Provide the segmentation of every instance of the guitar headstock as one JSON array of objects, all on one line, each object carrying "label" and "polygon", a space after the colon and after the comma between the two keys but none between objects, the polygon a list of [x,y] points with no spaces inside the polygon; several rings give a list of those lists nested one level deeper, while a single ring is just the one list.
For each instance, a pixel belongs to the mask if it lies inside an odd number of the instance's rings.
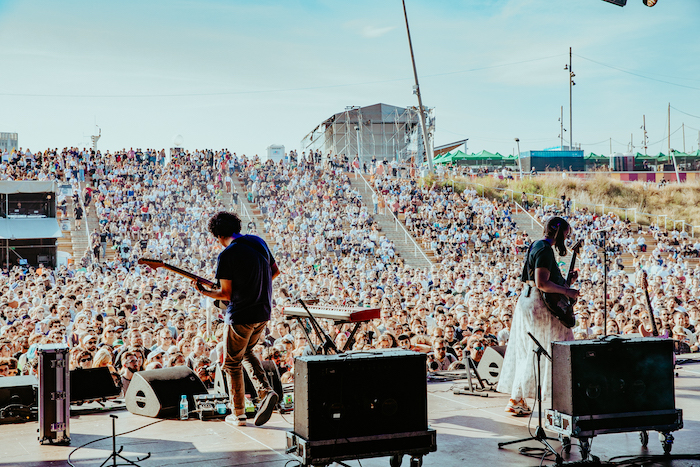
[{"label": "guitar headstock", "polygon": [[578,254],[579,249],[582,247],[583,243],[583,239],[579,239],[571,248],[572,251]]},{"label": "guitar headstock", "polygon": [[163,261],[159,260],[144,258],[139,258],[138,260],[138,264],[142,264],[146,265],[155,270],[160,267],[163,267],[164,263]]},{"label": "guitar headstock", "polygon": [[648,289],[648,285],[647,272],[644,270],[642,270],[641,281],[642,287],[645,291],[646,290]]}]

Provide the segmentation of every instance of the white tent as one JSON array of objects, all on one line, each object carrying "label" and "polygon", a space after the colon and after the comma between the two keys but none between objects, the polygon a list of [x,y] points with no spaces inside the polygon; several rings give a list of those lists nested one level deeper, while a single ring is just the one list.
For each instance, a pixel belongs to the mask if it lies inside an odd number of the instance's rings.
[{"label": "white tent", "polygon": [[0,218],[0,239],[14,240],[19,239],[48,238],[59,238],[63,237],[60,227],[56,218],[38,218],[16,219],[8,219]]}]

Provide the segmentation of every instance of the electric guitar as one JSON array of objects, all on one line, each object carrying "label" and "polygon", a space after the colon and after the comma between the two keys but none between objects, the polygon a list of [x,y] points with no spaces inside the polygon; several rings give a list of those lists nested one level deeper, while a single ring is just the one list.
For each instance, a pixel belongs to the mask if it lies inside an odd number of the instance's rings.
[{"label": "electric guitar", "polygon": [[[567,327],[572,329],[575,325],[575,318],[573,309],[577,299],[572,299],[563,294],[549,293],[542,292],[544,302],[550,313],[562,322]],[[583,245],[583,240],[579,240],[572,248],[573,253],[572,258],[567,275],[565,286],[568,287],[571,285],[579,248]]]},{"label": "electric guitar", "polygon": [[[144,264],[155,270],[159,268],[163,268],[202,284],[210,288],[218,288],[217,284],[211,281],[184,270],[166,263],[160,260],[144,258],[140,258],[137,264]],[[218,308],[225,309],[229,306],[229,301],[215,300],[214,305]]]},{"label": "electric guitar", "polygon": [[647,330],[644,324],[640,324],[639,329],[640,333],[645,337],[651,337],[649,336],[658,337],[659,335],[658,328],[657,328],[654,316],[648,291],[647,271],[642,270],[641,283],[643,289],[645,293],[646,302],[649,316],[651,321],[652,327],[651,333]]}]

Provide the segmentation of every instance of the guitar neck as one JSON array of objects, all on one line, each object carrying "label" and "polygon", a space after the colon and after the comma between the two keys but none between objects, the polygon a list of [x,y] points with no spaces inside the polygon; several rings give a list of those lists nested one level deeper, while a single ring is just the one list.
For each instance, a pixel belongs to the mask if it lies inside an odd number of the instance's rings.
[{"label": "guitar neck", "polygon": [[567,286],[570,286],[572,281],[573,272],[575,268],[575,264],[577,259],[578,250],[575,250],[572,255],[572,259],[570,264],[569,267],[566,278],[566,282]]},{"label": "guitar neck", "polygon": [[648,310],[650,316],[650,320],[652,325],[652,332],[654,337],[658,337],[659,333],[656,325],[655,318],[653,312],[647,286],[646,288],[645,286],[644,289],[647,304]]},{"label": "guitar neck", "polygon": [[171,271],[178,274],[201,283],[209,287],[214,287],[217,285],[213,282],[208,280],[189,272],[174,266],[165,263],[160,267],[162,267]]}]

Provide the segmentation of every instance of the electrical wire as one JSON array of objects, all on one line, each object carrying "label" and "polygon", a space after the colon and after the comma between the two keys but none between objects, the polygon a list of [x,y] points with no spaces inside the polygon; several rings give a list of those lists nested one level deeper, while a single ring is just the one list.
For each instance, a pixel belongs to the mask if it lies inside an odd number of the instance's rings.
[{"label": "electrical wire", "polygon": [[700,90],[700,88],[681,84],[655,78],[650,77],[639,73],[627,70],[611,65],[596,61],[580,55],[574,54],[579,58],[593,63],[625,73],[631,75],[645,79],[662,83],[680,87],[688,89],[696,90]]},{"label": "electrical wire", "polygon": [[674,107],[675,106],[669,106],[673,109],[679,112],[688,116],[689,116],[700,119],[700,116],[694,115],[681,110]]},{"label": "electrical wire", "polygon": [[[72,451],[69,454],[67,458],[67,463],[72,467],[76,467],[71,461],[71,456],[77,451],[91,444],[107,439],[112,438],[112,434],[104,437],[93,440],[83,444],[77,447]],[[114,434],[114,437],[121,436],[134,432],[155,424],[165,421],[165,419],[162,419],[142,426],[119,434]]]},{"label": "electrical wire", "polygon": [[679,126],[678,128],[669,135],[667,136],[665,136],[661,139],[657,141],[652,143],[648,143],[649,146],[657,144],[667,140],[668,137],[673,135],[679,131],[681,130],[682,126]]},{"label": "electrical wire", "polygon": [[[237,91],[214,92],[208,93],[181,93],[159,94],[46,94],[24,93],[0,93],[0,96],[23,97],[46,97],[69,98],[149,98],[172,97],[196,97],[225,96],[238,95],[304,91],[379,84],[381,84],[404,81],[411,81],[411,78],[396,78],[392,79],[379,80],[354,83],[348,83],[292,88],[271,89],[265,90]],[[443,76],[468,73],[509,66],[518,65],[525,63],[550,59],[562,56],[561,54],[493,65],[463,70],[424,75],[423,78],[439,77]]]},{"label": "electrical wire", "polygon": [[609,139],[605,139],[605,140],[599,142],[593,143],[579,143],[580,145],[585,146],[600,145],[598,144],[608,143],[609,141]]}]

